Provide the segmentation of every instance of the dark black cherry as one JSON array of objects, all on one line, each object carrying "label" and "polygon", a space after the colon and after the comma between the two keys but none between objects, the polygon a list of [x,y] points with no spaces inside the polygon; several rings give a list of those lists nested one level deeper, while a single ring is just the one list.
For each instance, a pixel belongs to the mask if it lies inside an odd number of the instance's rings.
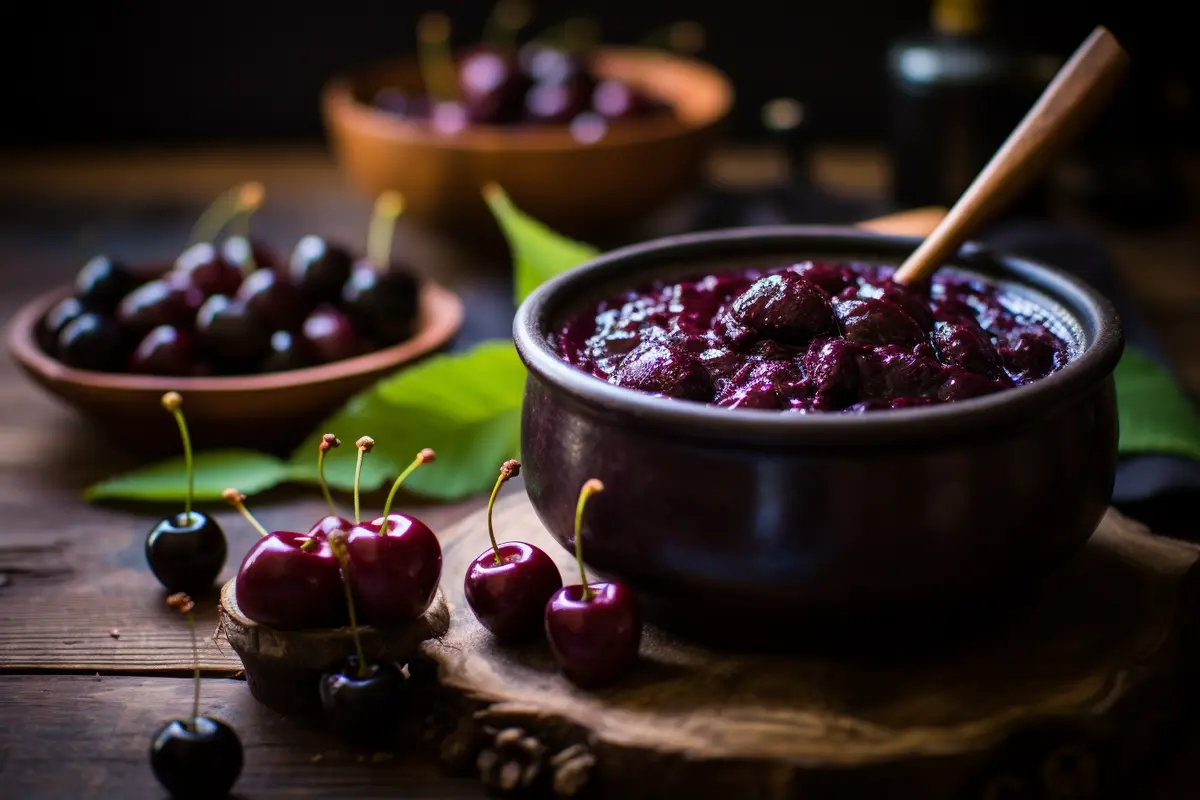
[{"label": "dark black cherry", "polygon": [[116,317],[121,326],[138,340],[155,327],[167,325],[182,329],[192,329],[196,313],[205,297],[182,273],[169,273],[162,278],[145,283],[126,296],[117,307]]},{"label": "dark black cherry", "polygon": [[196,351],[194,334],[167,325],[163,325],[151,330],[137,346],[130,358],[129,371],[138,374],[169,376],[184,376],[194,374]]},{"label": "dark black cherry", "polygon": [[36,338],[43,351],[51,355],[57,354],[58,338],[63,328],[86,311],[85,307],[78,298],[71,296],[60,301],[51,308],[37,325]]},{"label": "dark black cherry", "polygon": [[145,554],[148,566],[155,577],[168,591],[200,595],[208,591],[223,567],[227,556],[227,540],[221,527],[211,516],[192,510],[161,520],[152,528],[145,542]]},{"label": "dark black cherry", "polygon": [[260,240],[238,235],[228,237],[222,241],[219,251],[222,258],[227,262],[238,267],[244,275],[248,275],[255,269],[275,270],[281,266],[281,259],[278,253],[268,245]]},{"label": "dark black cherry", "polygon": [[340,295],[341,289],[350,274],[354,259],[353,255],[345,248],[314,235],[307,235],[300,239],[293,252],[289,264],[289,278],[311,302],[335,302]]},{"label": "dark black cherry", "polygon": [[173,271],[187,278],[190,283],[206,297],[219,294],[224,295],[231,295],[235,293],[245,274],[240,266],[227,260],[213,244],[206,242],[201,242],[191,246],[176,259]]},{"label": "dark black cherry", "polygon": [[64,326],[58,336],[56,352],[58,359],[68,366],[80,369],[103,372],[119,370],[124,364],[126,356],[126,347],[124,338],[116,323],[112,318],[95,313],[87,312],[76,317]]},{"label": "dark black cherry", "polygon": [[352,656],[342,670],[323,674],[319,684],[319,694],[327,720],[342,736],[352,741],[364,742],[385,739],[388,733],[394,729],[405,710],[408,689],[406,675],[393,663],[371,663],[360,673],[357,657]]},{"label": "dark black cherry", "polygon": [[150,761],[155,777],[172,798],[202,799],[227,797],[240,776],[244,761],[243,745],[233,728],[220,719],[207,716],[197,716],[193,722],[175,719],[169,722],[154,735],[150,750]]},{"label": "dark black cherry", "polygon": [[284,330],[278,330],[271,335],[269,345],[269,351],[260,365],[260,371],[265,373],[285,371],[304,368],[313,365],[313,359],[304,340],[299,334]]},{"label": "dark black cherry", "polygon": [[249,312],[246,305],[223,295],[212,295],[199,309],[196,320],[196,331],[202,351],[220,370],[233,373],[247,372],[257,366],[269,352],[271,331],[259,323]]},{"label": "dark black cherry", "polygon": [[251,315],[265,328],[273,330],[296,330],[302,323],[308,310],[308,304],[295,284],[287,277],[272,269],[260,269],[248,275],[239,287],[234,297],[238,302],[243,303]]},{"label": "dark black cherry", "polygon": [[326,306],[317,308],[306,319],[302,328],[302,336],[316,363],[328,363],[354,357],[366,352],[367,345],[347,315],[336,308]]},{"label": "dark black cherry", "polygon": [[611,120],[617,120],[641,117],[658,110],[658,106],[646,95],[624,81],[613,79],[600,80],[592,92],[591,101],[591,108],[602,117]]},{"label": "dark black cherry", "polygon": [[523,96],[530,81],[522,72],[515,53],[503,48],[488,46],[477,46],[464,53],[459,60],[457,68],[459,99],[470,122],[474,124],[504,124],[514,121],[520,116]]},{"label": "dark black cherry", "polygon": [[356,264],[342,292],[342,304],[347,313],[362,327],[365,333],[382,345],[395,344],[410,338],[414,330],[419,308],[420,284],[414,272],[406,265],[392,263],[381,269],[364,260]]},{"label": "dark black cherry", "polygon": [[90,310],[111,313],[124,296],[135,288],[138,282],[129,267],[104,255],[98,255],[89,260],[76,275],[75,284],[75,297]]},{"label": "dark black cherry", "polygon": [[715,388],[709,375],[694,355],[682,346],[672,341],[655,340],[642,343],[631,351],[613,375],[612,380],[617,385],[641,391],[682,399],[697,400],[707,402],[713,399]]}]

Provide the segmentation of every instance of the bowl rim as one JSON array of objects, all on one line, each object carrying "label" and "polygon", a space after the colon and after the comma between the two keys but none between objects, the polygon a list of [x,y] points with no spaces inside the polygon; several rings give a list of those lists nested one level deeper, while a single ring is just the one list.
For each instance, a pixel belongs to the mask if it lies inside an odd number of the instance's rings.
[{"label": "bowl rim", "polygon": [[[23,368],[49,381],[109,390],[147,392],[179,391],[191,396],[207,393],[237,394],[294,389],[358,377],[400,366],[422,355],[431,353],[450,342],[461,328],[464,317],[463,302],[457,293],[430,279],[421,278],[420,318],[426,321],[412,337],[400,343],[351,358],[296,370],[231,376],[163,376],[100,372],[73,368],[45,353],[37,342],[35,332],[37,324],[54,305],[72,294],[73,285],[65,284],[42,293],[23,304],[9,321],[6,339],[10,356]],[[169,266],[153,262],[130,265],[133,270],[143,276],[165,272]],[[436,306],[440,312],[432,317],[425,316],[430,306]]]},{"label": "bowl rim", "polygon": [[406,142],[440,150],[466,152],[511,151],[533,153],[579,150],[601,151],[670,140],[713,128],[726,119],[733,107],[734,91],[731,79],[722,71],[707,61],[651,49],[628,46],[604,45],[594,51],[602,59],[635,59],[643,61],[648,69],[657,61],[684,67],[708,82],[720,98],[716,110],[705,118],[689,121],[673,117],[666,119],[627,120],[596,143],[582,143],[572,138],[566,125],[516,129],[495,125],[473,125],[450,136],[430,131],[428,126],[378,109],[357,99],[352,87],[366,75],[385,66],[411,65],[416,60],[411,56],[381,60],[338,75],[327,82],[321,90],[322,105],[326,119],[340,119],[340,124],[353,126],[379,138]]},{"label": "bowl rim", "polygon": [[1048,265],[969,242],[949,264],[977,271],[999,272],[1002,277],[1031,288],[1060,303],[1083,326],[1088,341],[1081,353],[1061,370],[1035,382],[985,396],[928,406],[853,414],[832,412],[801,414],[767,410],[728,409],[690,401],[670,400],[609,384],[564,362],[553,350],[548,329],[556,311],[595,286],[636,271],[643,280],[652,270],[695,259],[768,257],[772,254],[837,252],[900,260],[915,249],[922,238],[869,232],[850,227],[793,225],[733,228],[664,237],[610,251],[553,278],[538,287],[519,305],[512,330],[518,352],[532,376],[594,412],[620,416],[624,422],[660,430],[669,429],[693,438],[742,442],[780,447],[797,445],[876,446],[886,443],[930,441],[986,431],[1027,420],[1089,392],[1109,378],[1124,349],[1122,324],[1110,302],[1082,280]]}]

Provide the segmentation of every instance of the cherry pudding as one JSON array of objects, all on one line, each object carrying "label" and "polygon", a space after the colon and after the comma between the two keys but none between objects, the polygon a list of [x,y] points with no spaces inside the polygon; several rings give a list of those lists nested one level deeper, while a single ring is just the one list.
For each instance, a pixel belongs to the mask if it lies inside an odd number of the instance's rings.
[{"label": "cherry pudding", "polygon": [[606,298],[567,319],[556,332],[556,350],[565,361],[609,383],[673,399],[696,401],[725,407],[804,412],[857,412],[904,408],[956,401],[1001,391],[1038,380],[1062,368],[1075,353],[1061,324],[1022,295],[963,271],[945,268],[924,285],[903,285],[893,281],[894,267],[868,264],[813,261],[765,269],[737,269],[675,281],[659,281]]}]

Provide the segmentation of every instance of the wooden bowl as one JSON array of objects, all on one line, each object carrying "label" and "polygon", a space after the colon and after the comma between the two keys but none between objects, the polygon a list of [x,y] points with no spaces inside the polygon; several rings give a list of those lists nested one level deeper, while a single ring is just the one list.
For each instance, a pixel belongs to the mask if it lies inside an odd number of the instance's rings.
[{"label": "wooden bowl", "polygon": [[609,47],[596,52],[592,69],[600,76],[620,79],[673,106],[674,116],[630,120],[612,124],[604,138],[591,145],[574,140],[566,126],[528,127],[474,126],[456,134],[439,134],[422,121],[405,119],[369,104],[376,91],[387,86],[414,92],[422,86],[415,60],[390,62],[332,82],[323,90],[323,114],[333,149],[353,184],[371,196],[388,189],[400,190],[406,200],[406,213],[436,228],[461,232],[495,230],[479,191],[489,181],[500,183],[518,207],[552,227],[576,237],[604,231],[644,216],[695,181],[734,100],[729,79],[709,64],[653,50]]},{"label": "wooden bowl", "polygon": [[[299,713],[313,711],[320,707],[318,684],[322,674],[340,667],[356,652],[350,628],[281,631],[261,625],[244,616],[237,603],[235,580],[231,579],[222,587],[220,599],[220,629],[241,660],[251,694],[260,702],[279,713]],[[422,642],[445,634],[449,630],[450,612],[440,587],[433,602],[424,615],[405,627],[386,630],[364,625],[359,629],[365,655],[368,659],[404,664],[417,653]]]},{"label": "wooden bowl", "polygon": [[[178,391],[185,397],[187,420],[196,448],[234,446],[281,452],[299,443],[311,430],[353,395],[401,367],[446,346],[462,325],[463,311],[461,300],[454,292],[427,280],[421,291],[419,318],[415,335],[407,341],[354,358],[298,370],[241,376],[193,377],[164,377],[88,371],[68,367],[44,352],[36,341],[36,329],[42,317],[58,302],[71,294],[72,286],[63,286],[36,297],[18,310],[8,326],[7,341],[10,354],[25,373],[49,393],[77,409],[106,433],[120,439],[124,445],[154,453],[178,450],[178,434],[173,420],[161,410],[161,395],[168,391]],[[166,266],[139,269],[146,278],[166,271]]]}]

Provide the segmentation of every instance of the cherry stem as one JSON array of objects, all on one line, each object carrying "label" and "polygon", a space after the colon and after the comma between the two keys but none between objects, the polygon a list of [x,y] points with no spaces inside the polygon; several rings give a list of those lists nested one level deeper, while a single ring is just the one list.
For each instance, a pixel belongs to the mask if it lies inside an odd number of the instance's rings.
[{"label": "cherry stem", "polygon": [[509,479],[518,475],[520,470],[520,463],[515,460],[508,460],[501,467],[499,475],[490,496],[487,508],[487,524],[488,532],[495,558],[496,565],[500,567],[502,563],[493,526],[493,509],[500,488]]},{"label": "cherry stem", "polygon": [[453,57],[449,47],[450,29],[450,20],[445,14],[438,12],[428,12],[418,20],[418,56],[420,71],[428,93],[436,100],[452,100],[456,98],[457,90]]},{"label": "cherry stem", "polygon": [[597,479],[590,479],[582,486],[577,505],[575,519],[575,554],[581,577],[582,593],[582,602],[589,602],[592,598],[593,594],[589,585],[583,559],[582,536],[582,523],[584,510],[588,500],[591,496],[604,490],[602,482]]},{"label": "cherry stem", "polygon": [[413,462],[396,478],[386,499],[383,511],[383,522],[377,535],[386,536],[389,523],[390,509],[398,490],[407,477],[421,465],[435,460],[435,454],[432,449],[426,448],[419,452]]},{"label": "cherry stem", "polygon": [[238,186],[224,192],[215,199],[212,203],[198,218],[189,237],[189,246],[202,242],[213,242],[238,212],[240,200],[245,189],[245,186]]},{"label": "cherry stem", "polygon": [[240,187],[235,204],[233,222],[236,227],[235,234],[244,238],[247,244],[246,265],[251,271],[257,269],[252,250],[249,246],[250,240],[250,225],[252,216],[261,206],[264,200],[265,190],[260,182],[255,181],[247,183]]},{"label": "cherry stem", "polygon": [[403,212],[404,208],[403,197],[396,191],[389,190],[381,193],[376,200],[369,226],[367,249],[368,260],[376,270],[385,271],[391,259],[391,252],[396,221]]},{"label": "cherry stem", "polygon": [[182,398],[179,393],[172,391],[164,394],[161,400],[163,407],[172,414],[177,424],[181,437],[184,454],[186,481],[186,489],[184,509],[185,524],[190,523],[194,494],[194,462],[192,446],[188,428],[182,409]]},{"label": "cherry stem", "polygon": [[354,520],[356,525],[361,524],[360,503],[360,487],[361,471],[363,460],[365,453],[370,452],[374,445],[374,440],[368,436],[363,436],[355,443],[358,450],[355,471],[353,489],[354,511]]},{"label": "cherry stem", "polygon": [[327,538],[332,551],[339,564],[342,574],[351,631],[358,660],[358,678],[364,678],[367,674],[367,666],[361,640],[352,590],[347,547],[344,535],[341,531],[336,531]]},{"label": "cherry stem", "polygon": [[191,717],[191,729],[194,733],[197,729],[197,719],[199,715],[201,684],[201,672],[198,651],[198,641],[196,636],[194,614],[189,610],[186,614],[192,646],[194,677],[193,703]]},{"label": "cherry stem", "polygon": [[497,0],[484,26],[483,41],[499,47],[512,47],[520,30],[528,24],[532,16],[531,4],[525,0]]},{"label": "cherry stem", "polygon": [[269,535],[269,531],[249,512],[244,503],[245,499],[245,495],[241,493],[235,488],[226,488],[222,494],[223,498],[232,506],[264,537]]},{"label": "cherry stem", "polygon": [[318,456],[317,467],[319,483],[331,517],[336,515],[336,509],[325,475],[324,468],[326,453],[330,450],[340,446],[340,442],[335,435],[328,433],[323,435],[318,448]]}]

